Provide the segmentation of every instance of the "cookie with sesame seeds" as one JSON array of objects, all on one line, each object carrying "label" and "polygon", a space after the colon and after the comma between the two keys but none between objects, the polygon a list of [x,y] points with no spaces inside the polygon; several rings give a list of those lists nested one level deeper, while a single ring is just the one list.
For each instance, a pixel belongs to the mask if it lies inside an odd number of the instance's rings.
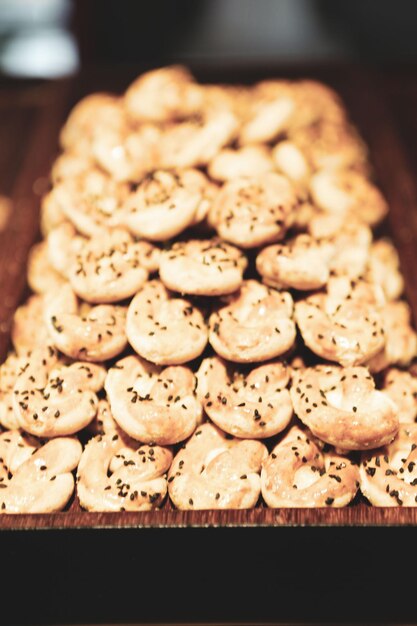
[{"label": "cookie with sesame seeds", "polygon": [[138,445],[135,441],[124,435],[110,433],[97,436],[89,440],[82,454],[77,471],[77,492],[81,507],[89,511],[143,511],[158,508],[164,499],[167,492],[166,474],[172,462],[172,452],[167,448],[159,446]]},{"label": "cookie with sesame seeds", "polygon": [[3,450],[3,440],[14,439],[20,447],[18,454],[5,455],[3,464],[0,469],[0,513],[14,514],[19,513],[47,513],[61,511],[66,505],[74,490],[74,478],[72,472],[77,466],[82,452],[82,446],[76,438],[60,437],[49,441],[43,444],[29,440],[18,431],[7,431],[0,436],[0,450]]},{"label": "cookie with sesame seeds", "polygon": [[344,366],[357,365],[367,362],[384,348],[386,337],[382,316],[383,296],[379,289],[374,286],[363,281],[350,282],[346,277],[329,279],[326,291],[315,293],[297,301],[295,305],[295,318],[303,339],[308,348],[322,358],[339,363]]},{"label": "cookie with sesame seeds", "polygon": [[265,247],[258,255],[256,259],[256,268],[261,275],[265,284],[281,289],[293,288],[299,290],[311,290],[321,288],[327,283],[330,272],[330,261],[333,255],[334,249],[330,242],[320,242],[306,234],[302,234],[284,244],[277,244]]},{"label": "cookie with sesame seeds", "polygon": [[366,275],[370,258],[372,239],[372,230],[358,218],[352,215],[348,216],[318,213],[311,218],[308,224],[309,233],[322,245],[332,246],[333,250],[329,264],[330,274],[340,276],[346,276],[352,279],[357,279]]},{"label": "cookie with sesame seeds", "polygon": [[208,330],[202,314],[198,308],[188,300],[179,297],[175,294],[168,291],[160,280],[147,281],[132,300],[128,308],[126,324],[126,332],[129,342],[137,353],[142,357],[154,363],[161,365],[175,365],[184,363],[198,357],[204,350],[208,340]]},{"label": "cookie with sesame seeds", "polygon": [[227,360],[244,363],[263,361],[282,355],[292,348],[296,337],[295,323],[292,319],[293,309],[293,301],[289,292],[279,292],[254,280],[248,280],[243,282],[240,290],[230,296],[226,296],[220,301],[216,311],[212,313],[209,319],[209,341],[218,355]]},{"label": "cookie with sesame seeds", "polygon": [[236,136],[239,125],[238,118],[232,110],[214,107],[203,110],[193,117],[179,123],[165,125],[160,144],[160,167],[169,169],[203,167],[207,165],[223,147],[230,144]]},{"label": "cookie with sesame seeds", "polygon": [[129,184],[113,180],[110,176],[97,167],[88,169],[78,176],[58,183],[50,190],[48,203],[53,206],[58,213],[64,215],[74,226],[78,232],[88,237],[102,237],[108,229],[117,226],[118,216],[124,202],[130,191]]},{"label": "cookie with sesame seeds", "polygon": [[184,294],[210,296],[215,296],[232,293],[242,285],[243,275],[247,265],[247,260],[245,256],[238,248],[218,239],[205,240],[191,239],[186,241],[174,243],[171,248],[162,252],[160,262],[160,279],[168,289]]},{"label": "cookie with sesame seeds", "polygon": [[289,227],[293,224],[299,204],[299,197],[296,190],[288,179],[274,172],[270,172],[257,176],[243,177],[231,180],[225,183],[215,198],[209,213],[209,221],[216,228],[218,235],[225,240],[242,248],[253,248],[283,239]]},{"label": "cookie with sesame seeds", "polygon": [[316,437],[342,450],[362,450],[374,448],[390,443],[395,437],[399,427],[398,408],[388,394],[375,388],[375,382],[366,367],[344,367],[319,365],[294,372],[290,393],[295,413]]},{"label": "cookie with sesame seeds", "polygon": [[93,420],[96,414],[98,399],[96,394],[104,385],[105,369],[97,364],[77,362],[67,365],[60,361],[56,349],[49,347],[33,351],[28,357],[17,378],[13,392],[13,406],[16,419],[22,429],[31,434],[41,437],[59,437],[73,434],[81,430]]},{"label": "cookie with sesame seeds", "polygon": [[299,150],[309,167],[310,172],[322,171],[335,171],[342,170],[359,172],[364,175],[369,175],[369,166],[367,160],[367,149],[356,131],[348,122],[341,120],[320,119],[315,121],[315,123],[292,129],[289,135],[290,142]]},{"label": "cookie with sesame seeds", "polygon": [[245,439],[237,439],[225,434],[213,424],[207,423],[198,427],[193,435],[175,456],[168,474],[168,485],[169,495],[176,508],[183,510],[226,509],[248,509],[256,506],[260,493],[260,476],[261,466],[268,453],[265,445],[258,441]]},{"label": "cookie with sesame seeds", "polygon": [[133,295],[143,286],[149,275],[149,271],[154,270],[157,265],[159,257],[159,250],[149,243],[142,241],[134,241],[128,233],[120,229],[116,229],[98,238],[86,239],[77,248],[71,258],[67,274],[72,287],[76,294],[88,302],[101,304],[117,302]]},{"label": "cookie with sesame seeds", "polygon": [[121,306],[106,304],[90,307],[81,306],[70,285],[66,284],[47,299],[45,306],[45,319],[51,343],[63,353],[71,358],[95,362],[101,362],[113,358],[122,352],[127,347],[127,339],[125,329],[127,308]]},{"label": "cookie with sesame seeds", "polygon": [[109,369],[105,383],[105,387],[113,416],[120,427],[132,438],[148,444],[168,445],[180,442],[187,438],[202,420],[202,406],[195,394],[196,377],[188,367],[177,365],[164,368],[155,365],[137,356],[126,356]]},{"label": "cookie with sesame seeds", "polygon": [[363,453],[360,468],[360,490],[373,506],[384,506],[388,507],[399,506],[417,506],[417,424],[401,424],[398,434],[394,441],[374,451]]},{"label": "cookie with sesame seeds", "polygon": [[308,431],[304,431],[298,426],[294,426],[276,446],[263,464],[261,476],[263,498],[269,507],[274,508],[294,507],[298,508],[335,507],[344,507],[352,501],[358,491],[359,483],[359,468],[348,458],[337,454],[331,451],[324,451],[318,447]]},{"label": "cookie with sesame seeds", "polygon": [[0,471],[1,477],[0,482],[3,482],[9,478],[8,473],[14,474],[20,465],[26,461],[42,444],[41,440],[21,431],[17,428],[13,428],[0,433]]},{"label": "cookie with sesame seeds", "polygon": [[137,184],[145,176],[157,167],[160,159],[159,148],[161,137],[161,130],[153,124],[145,124],[134,130],[127,125],[107,129],[103,132],[95,135],[92,142],[91,149],[92,156],[100,167],[115,181],[122,183],[128,183]]},{"label": "cookie with sesame seeds", "polygon": [[417,355],[417,334],[411,324],[411,310],[407,303],[403,301],[392,301],[383,306],[381,312],[382,322],[385,338],[385,342],[382,350],[367,362],[369,367],[373,372],[379,372],[391,365],[408,366]]},{"label": "cookie with sesame seeds", "polygon": [[398,409],[398,416],[400,423],[411,423],[417,421],[417,378],[409,372],[394,368],[390,368],[385,372],[383,389],[395,403]]},{"label": "cookie with sesame seeds", "polygon": [[198,382],[197,393],[201,400],[205,411],[212,421],[225,432],[240,438],[262,439],[273,436],[282,431],[289,423],[293,413],[291,398],[287,387],[290,377],[288,369],[285,365],[279,362],[272,362],[246,371],[227,364],[217,357],[203,359],[197,374]]},{"label": "cookie with sesame seeds", "polygon": [[209,181],[202,172],[194,169],[185,169],[181,170],[156,170],[145,177],[135,190],[130,193],[125,202],[119,218],[119,223],[129,229],[132,234],[153,241],[166,241],[178,235],[189,226],[195,223],[198,215],[204,216],[207,212],[210,205],[210,195],[211,191]]},{"label": "cookie with sesame seeds", "polygon": [[13,391],[16,380],[22,368],[27,362],[27,356],[19,355],[11,352],[0,366],[0,422],[1,426],[7,429],[14,429],[19,428],[19,424],[15,416],[13,406]]}]

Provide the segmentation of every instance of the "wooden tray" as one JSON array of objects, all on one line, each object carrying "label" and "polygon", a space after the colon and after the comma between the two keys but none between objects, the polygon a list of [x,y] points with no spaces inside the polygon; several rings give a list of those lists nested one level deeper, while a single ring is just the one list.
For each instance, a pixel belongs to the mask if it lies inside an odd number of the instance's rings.
[{"label": "wooden tray", "polygon": [[[406,284],[406,296],[417,320],[417,285],[415,279],[417,264],[417,195],[415,186],[391,120],[378,93],[375,79],[364,72],[345,72],[343,77],[330,70],[313,74],[336,88],[345,101],[354,121],[368,144],[376,178],[389,203],[388,232],[396,243]],[[4,358],[9,345],[9,334],[11,318],[25,291],[25,266],[29,248],[38,235],[39,197],[33,190],[45,187],[51,162],[56,154],[58,133],[70,104],[84,93],[96,89],[114,88],[113,84],[96,78],[93,87],[86,81],[71,81],[57,87],[56,95],[42,111],[34,126],[22,167],[13,192],[15,209],[7,230],[0,238],[0,358]],[[343,509],[290,509],[272,510],[261,508],[249,511],[233,511],[183,512],[172,510],[168,502],[163,510],[150,512],[96,513],[82,512],[76,499],[67,512],[49,515],[0,516],[0,528],[44,528],[180,526],[216,526],[349,525],[384,525],[413,524],[417,522],[417,508],[374,508],[360,502]],[[220,80],[229,80],[222,75]]]},{"label": "wooden tray", "polygon": [[[12,575],[23,578],[22,585],[34,603],[44,588],[43,577],[54,589],[38,615],[39,623],[60,620],[170,620],[211,619],[250,621],[329,619],[335,621],[378,618],[380,622],[404,615],[404,599],[399,607],[393,594],[381,601],[378,585],[384,583],[385,567],[401,570],[400,555],[413,549],[414,529],[404,528],[394,536],[399,551],[387,551],[387,535],[369,527],[414,526],[417,522],[417,508],[374,508],[359,500],[345,509],[258,509],[247,511],[174,511],[168,502],[160,512],[89,513],[81,511],[76,498],[66,512],[44,515],[0,515],[0,553],[13,560]],[[417,193],[400,141],[378,89],[378,81],[368,73],[344,68],[279,71],[269,68],[242,73],[229,71],[195,72],[200,80],[250,82],[269,76],[310,77],[325,81],[340,93],[368,146],[377,181],[391,206],[387,227],[399,250],[407,297],[417,320]],[[134,75],[95,73],[54,87],[54,97],[38,112],[12,194],[16,209],[6,231],[0,235],[0,359],[8,350],[11,316],[25,293],[25,266],[29,248],[38,236],[39,196],[33,191],[43,188],[57,148],[57,135],[70,105],[85,93],[95,90],[122,90]],[[368,595],[361,613],[351,603],[340,612],[347,592],[360,593],[366,586]],[[164,600],[152,582],[162,575],[160,562],[174,563],[165,575]],[[34,610],[23,602],[12,616],[30,620]],[[146,596],[141,595],[125,569],[131,565],[138,568],[136,574]],[[31,575],[21,569],[18,559],[39,563]],[[87,605],[87,613],[77,604],[65,604],[68,593]],[[332,553],[340,559],[341,566],[325,561],[322,555]],[[413,611],[412,588],[406,603],[408,620]],[[408,581],[397,582],[396,593],[404,596]],[[63,571],[69,578],[64,581],[52,573]],[[358,567],[363,556],[369,572]],[[296,602],[302,588],[304,603]],[[67,585],[77,584],[69,593]],[[260,604],[256,594],[264,598]],[[31,532],[40,529],[48,533]]]}]

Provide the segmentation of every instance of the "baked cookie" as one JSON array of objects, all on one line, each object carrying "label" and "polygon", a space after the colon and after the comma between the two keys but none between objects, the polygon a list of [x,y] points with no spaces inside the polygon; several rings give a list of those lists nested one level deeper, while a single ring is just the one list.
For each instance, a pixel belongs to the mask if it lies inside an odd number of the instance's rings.
[{"label": "baked cookie", "polygon": [[200,425],[191,438],[176,455],[168,474],[168,487],[170,497],[176,507],[183,510],[192,509],[196,510],[209,509],[246,509],[255,507],[260,494],[260,473],[262,461],[267,457],[267,448],[260,441],[236,439],[226,436],[222,431],[211,424]]},{"label": "baked cookie", "polygon": [[381,221],[387,212],[388,208],[386,202],[381,193],[366,177],[357,172],[351,171],[323,170],[314,174],[310,180],[310,189],[314,202],[325,212],[340,214],[354,214],[371,226],[375,225]]},{"label": "baked cookie", "polygon": [[3,461],[0,471],[0,483],[1,487],[0,500],[0,513],[48,513],[60,511],[66,506],[74,490],[74,478],[72,472],[77,466],[82,452],[82,447],[79,441],[74,438],[62,437],[47,442],[43,445],[39,442],[34,442],[23,435],[18,431],[6,431],[0,435],[0,445]]},{"label": "baked cookie", "polygon": [[359,485],[359,469],[349,458],[339,455],[334,452],[324,452],[316,443],[309,433],[295,425],[276,446],[263,464],[261,476],[263,498],[269,507],[273,508],[298,507],[296,508],[341,507],[346,506],[356,495]]},{"label": "baked cookie", "polygon": [[325,359],[336,362],[344,366],[358,365],[368,361],[384,348],[386,337],[381,310],[383,299],[382,294],[371,285],[362,281],[352,282],[347,279],[330,279],[326,292],[316,293],[296,302],[295,307],[295,318],[305,344],[316,354]]},{"label": "baked cookie", "polygon": [[186,118],[198,112],[203,104],[203,89],[195,83],[191,75],[185,67],[176,65],[153,70],[145,73],[138,77],[128,88],[124,96],[124,107],[131,120],[136,123],[153,122],[168,122]]},{"label": "baked cookie", "polygon": [[126,333],[130,344],[141,357],[159,365],[175,365],[185,363],[198,357],[204,350],[208,340],[208,330],[202,314],[199,309],[188,300],[182,299],[169,292],[160,280],[153,280],[145,284],[132,300],[128,309],[126,324]]},{"label": "baked cookie", "polygon": [[169,449],[156,446],[139,445],[126,436],[122,437],[117,434],[98,435],[89,440],[82,454],[77,471],[77,492],[82,508],[91,511],[142,511],[157,508],[163,501],[167,492],[166,473],[172,461],[172,454]]},{"label": "baked cookie", "polygon": [[299,370],[294,373],[292,386],[290,392],[295,413],[316,437],[340,449],[349,450],[363,450],[369,448],[375,448],[390,443],[396,436],[399,426],[398,408],[388,394],[375,388],[375,382],[366,367],[344,367],[319,365],[314,367]]},{"label": "baked cookie", "polygon": [[195,377],[189,368],[182,366],[170,366],[163,369],[136,356],[127,356],[115,364],[109,371],[106,378],[105,387],[113,416],[121,428],[133,439],[149,444],[168,445],[180,442],[187,438],[201,421],[202,407],[195,394]]},{"label": "baked cookie", "polygon": [[149,276],[149,272],[157,268],[159,252],[151,243],[140,241],[133,241],[130,235],[125,231],[118,229],[108,233],[104,233],[101,237],[83,241],[81,245],[77,246],[67,270],[68,279],[74,291],[82,298],[88,302],[101,304],[117,302],[133,295],[143,286]]},{"label": "baked cookie", "polygon": [[266,284],[279,289],[285,289],[292,288],[300,290],[313,290],[322,287],[327,283],[330,273],[330,261],[334,252],[334,248],[331,243],[318,241],[306,234],[302,234],[284,244],[278,244],[265,247],[258,255],[256,259],[256,267]]},{"label": "baked cookie", "polygon": [[66,284],[48,298],[45,307],[45,322],[47,326],[51,343],[63,353],[71,358],[94,362],[101,362],[113,358],[122,352],[127,345],[127,339],[125,331],[126,315],[126,307],[111,305],[99,305],[84,311],[70,285]]},{"label": "baked cookie", "polygon": [[12,343],[18,355],[24,355],[36,348],[41,347],[48,343],[49,337],[49,333],[44,319],[45,301],[44,296],[38,295],[33,295],[28,298],[24,304],[17,308],[14,314],[11,332]]},{"label": "baked cookie", "polygon": [[19,424],[15,416],[13,406],[13,391],[16,380],[21,370],[27,364],[27,356],[19,356],[15,353],[11,352],[0,366],[0,425],[6,429],[15,429],[19,428]]},{"label": "baked cookie", "polygon": [[394,368],[389,368],[386,372],[384,378],[383,390],[394,402],[398,409],[398,416],[400,424],[405,423],[411,423],[417,421],[417,379],[411,373]]},{"label": "baked cookie", "polygon": [[262,175],[274,170],[274,164],[267,148],[261,145],[255,145],[236,149],[230,149],[226,148],[222,150],[213,158],[208,167],[208,172],[211,178],[223,182],[237,178]]},{"label": "baked cookie", "polygon": [[81,430],[93,420],[97,411],[98,398],[96,394],[103,386],[106,371],[101,366],[91,363],[74,362],[70,365],[64,365],[59,359],[55,349],[49,346],[47,348],[39,349],[31,353],[16,380],[13,392],[13,406],[16,419],[22,429],[31,434],[41,437],[59,437],[73,434]]},{"label": "baked cookie", "polygon": [[242,248],[251,248],[282,240],[295,218],[295,214],[299,204],[299,199],[296,191],[288,180],[279,174],[271,172],[266,174],[235,179],[226,182],[215,198],[209,213],[209,221],[216,229],[220,237]]},{"label": "baked cookie", "polygon": [[364,453],[360,467],[360,489],[373,506],[384,506],[388,507],[399,506],[417,506],[417,465],[416,460],[417,438],[417,424],[402,424],[397,436],[393,442],[375,451]]},{"label": "baked cookie", "polygon": [[170,289],[179,293],[192,295],[215,296],[232,293],[241,286],[243,279],[243,273],[247,265],[247,259],[239,249],[218,239],[206,240],[193,239],[183,242],[177,242],[168,250],[162,251],[159,271],[162,282]]},{"label": "baked cookie", "polygon": [[248,280],[243,283],[239,291],[222,299],[222,304],[209,318],[209,341],[218,355],[228,360],[242,363],[264,361],[284,354],[293,346],[296,335],[295,325],[292,319],[293,309],[293,301],[289,292],[279,292],[254,280]]},{"label": "baked cookie", "polygon": [[202,172],[194,169],[186,169],[177,171],[159,170],[150,173],[127,198],[120,217],[119,222],[127,227],[134,235],[142,237],[152,241],[166,241],[176,236],[195,222],[198,215],[204,216],[207,212],[210,205],[210,193],[209,182]]},{"label": "baked cookie", "polygon": [[217,357],[203,359],[197,374],[198,382],[197,393],[202,402],[204,410],[213,422],[224,431],[238,438],[262,439],[273,436],[280,432],[288,425],[293,413],[290,395],[287,388],[290,378],[289,369],[282,363],[274,362],[256,367],[248,371],[239,370],[234,366],[228,365]]}]

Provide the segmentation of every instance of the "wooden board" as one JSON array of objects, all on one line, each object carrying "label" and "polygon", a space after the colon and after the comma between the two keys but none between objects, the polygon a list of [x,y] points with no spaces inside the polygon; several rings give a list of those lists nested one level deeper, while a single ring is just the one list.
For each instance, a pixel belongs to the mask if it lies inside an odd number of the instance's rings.
[{"label": "wooden board", "polygon": [[[259,78],[285,75],[317,78],[336,88],[342,96],[353,119],[369,146],[371,162],[375,170],[375,176],[389,203],[388,231],[396,243],[406,284],[406,295],[417,320],[417,283],[415,279],[417,264],[417,192],[399,138],[381,97],[376,78],[365,72],[356,70],[309,70],[301,68],[285,72],[266,68],[262,72],[256,71],[241,73],[231,72],[197,73],[198,79],[243,82],[253,82]],[[50,165],[57,151],[58,133],[70,105],[82,95],[94,90],[121,89],[128,83],[129,77],[110,73],[85,75],[76,80],[50,86],[46,104],[32,110],[31,132],[26,142],[24,156],[12,192],[14,212],[7,229],[0,236],[0,358],[4,358],[10,344],[9,338],[11,318],[26,291],[25,280],[26,262],[29,249],[38,236],[39,202],[39,191],[45,188]],[[66,512],[46,515],[0,515],[0,529],[144,528],[191,527],[255,527],[278,526],[300,527],[307,526],[392,526],[417,524],[417,509],[401,507],[393,508],[372,508],[359,497],[349,507],[342,509],[290,509],[272,510],[262,507],[248,511],[201,511],[183,512],[174,510],[168,501],[162,510],[150,512],[88,513],[81,510],[76,497]]]}]

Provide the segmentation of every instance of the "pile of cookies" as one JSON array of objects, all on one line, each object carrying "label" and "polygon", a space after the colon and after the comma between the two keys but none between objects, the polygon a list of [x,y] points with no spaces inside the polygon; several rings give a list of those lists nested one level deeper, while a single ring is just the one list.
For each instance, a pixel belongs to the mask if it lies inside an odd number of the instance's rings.
[{"label": "pile of cookies", "polygon": [[75,105],[60,135],[62,151],[52,167],[51,186],[40,207],[43,240],[32,248],[28,264],[28,281],[33,293],[15,313],[12,335],[13,349],[0,369],[0,510],[6,513],[60,511],[75,495],[84,509],[92,511],[147,510],[160,507],[167,498],[179,509],[251,508],[263,501],[269,507],[340,507],[349,504],[359,491],[376,506],[417,505],[417,382],[409,367],[417,352],[417,335],[412,329],[397,254],[391,242],[372,233],[387,213],[386,201],[371,180],[366,150],[336,93],[316,81],[267,80],[250,87],[198,84],[184,67],[167,67],[140,76],[122,96],[94,93]]}]

